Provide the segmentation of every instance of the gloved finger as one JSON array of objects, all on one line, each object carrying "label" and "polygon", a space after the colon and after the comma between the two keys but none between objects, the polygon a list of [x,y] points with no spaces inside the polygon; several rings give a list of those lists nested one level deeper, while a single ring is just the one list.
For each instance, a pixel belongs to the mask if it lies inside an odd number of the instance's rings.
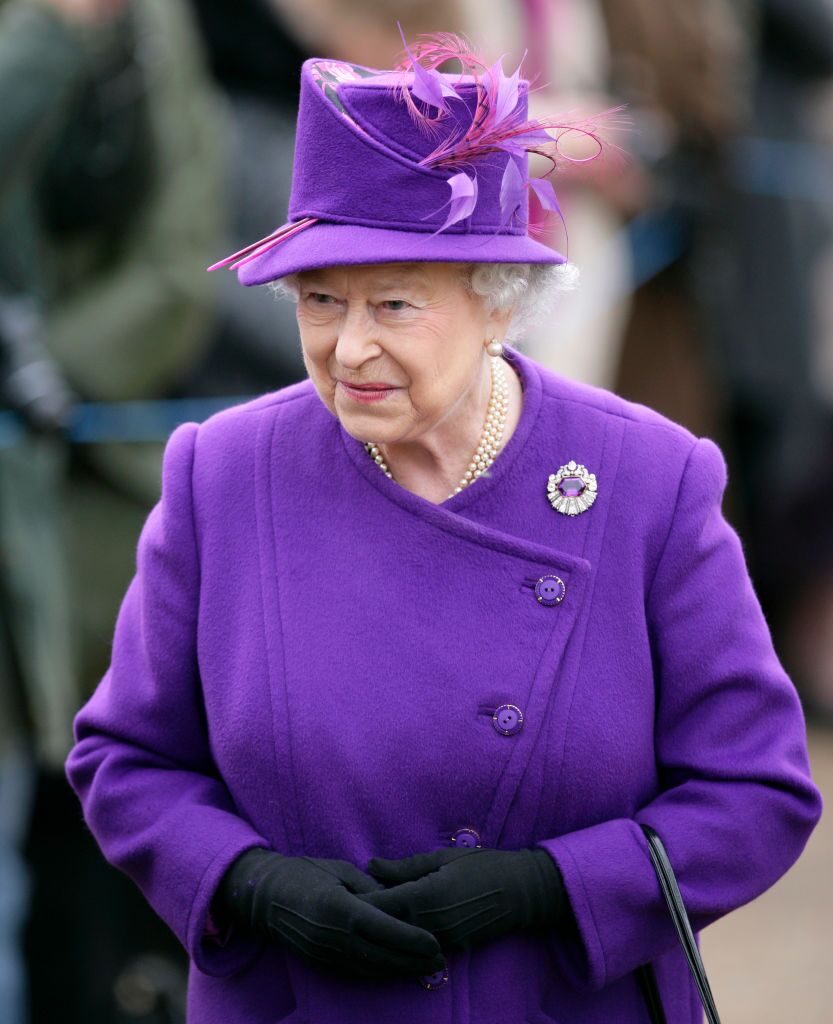
[{"label": "gloved finger", "polygon": [[368,873],[388,883],[397,884],[414,880],[441,867],[445,864],[462,856],[472,853],[473,849],[444,848],[439,850],[421,853],[405,858],[397,859],[371,858],[368,864]]},{"label": "gloved finger", "polygon": [[370,892],[385,888],[382,884],[378,882],[350,862],[341,860],[327,862],[327,861],[304,856],[300,859],[306,860],[318,869],[331,875],[350,892]]},{"label": "gloved finger", "polygon": [[350,964],[360,969],[364,969],[370,975],[411,975],[430,974],[445,967],[445,958],[441,952],[427,956],[402,953],[354,935],[351,942],[350,955]]},{"label": "gloved finger", "polygon": [[385,886],[382,882],[378,881],[352,864],[349,864],[344,870],[341,879],[348,891],[355,894],[364,893],[371,893],[377,891],[384,891]]},{"label": "gloved finger", "polygon": [[381,977],[404,974],[419,975],[441,970],[446,966],[442,951],[427,953],[404,952],[388,948],[353,932],[349,934],[338,930],[342,934],[304,935],[293,929],[287,932],[280,926],[277,930],[296,952],[311,962],[322,964],[330,971],[340,971],[346,974],[363,973],[368,977]]},{"label": "gloved finger", "polygon": [[350,914],[354,933],[378,945],[395,952],[431,958],[441,953],[440,945],[431,933],[386,913],[365,901],[375,897],[375,893],[362,896],[350,897],[352,904]]},{"label": "gloved finger", "polygon": [[308,960],[329,973],[334,973],[349,980],[357,976],[375,980],[400,977],[412,977],[424,974],[432,974],[446,967],[445,957],[438,957],[422,961],[407,958],[397,959],[389,953],[381,963],[368,956],[349,956],[333,959],[309,955]]},{"label": "gloved finger", "polygon": [[389,887],[377,892],[362,894],[359,897],[361,901],[379,910],[400,920],[413,923],[415,907],[415,881]]}]

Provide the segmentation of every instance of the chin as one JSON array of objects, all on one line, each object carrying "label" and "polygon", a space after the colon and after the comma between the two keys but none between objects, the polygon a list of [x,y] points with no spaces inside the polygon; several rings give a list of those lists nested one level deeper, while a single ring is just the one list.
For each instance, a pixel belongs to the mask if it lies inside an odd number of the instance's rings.
[{"label": "chin", "polygon": [[341,424],[348,434],[363,443],[370,441],[379,441],[378,431],[374,431],[372,427],[368,425],[367,418],[349,414],[345,415],[336,414]]}]

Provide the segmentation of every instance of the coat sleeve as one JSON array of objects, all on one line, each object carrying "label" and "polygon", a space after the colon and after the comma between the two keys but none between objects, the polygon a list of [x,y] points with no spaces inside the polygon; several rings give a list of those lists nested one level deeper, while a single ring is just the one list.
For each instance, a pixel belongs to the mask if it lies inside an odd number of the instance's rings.
[{"label": "coat sleeve", "polygon": [[184,424],[173,433],[165,450],[161,499],[149,515],[139,538],[136,573],[125,595],[116,623],[110,667],[85,705],[77,713],[73,721],[74,744],[64,765],[69,782],[81,801],[84,818],[107,860],[133,880],[153,908],[173,931],[199,970],[215,977],[224,977],[248,965],[261,951],[266,939],[248,934],[219,935],[209,915],[211,901],[224,871],[244,849],[271,845],[240,814],[214,764],[208,740],[196,652],[199,567],[192,505],[191,480],[197,424]]},{"label": "coat sleeve", "polygon": [[632,817],[607,820],[587,828],[535,843],[549,851],[562,873],[575,919],[566,933],[553,939],[552,949],[560,967],[577,988],[596,990],[679,945],[638,823],[649,823],[664,841],[695,933],[770,888],[797,860],[821,814],[822,800],[810,774],[804,717],[796,691],[774,652],[770,634],[751,581],[738,535],[722,515],[721,505],[727,477],[722,452],[711,440],[699,438],[689,453],[668,535],[646,600],[656,685],[655,751],[661,791]]}]

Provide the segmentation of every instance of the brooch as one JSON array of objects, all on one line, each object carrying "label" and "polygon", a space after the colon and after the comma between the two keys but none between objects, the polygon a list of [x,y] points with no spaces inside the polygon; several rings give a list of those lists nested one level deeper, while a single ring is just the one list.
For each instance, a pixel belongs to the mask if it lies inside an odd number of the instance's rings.
[{"label": "brooch", "polygon": [[548,500],[554,509],[566,515],[574,516],[589,509],[597,497],[597,483],[595,474],[589,473],[585,466],[570,460],[567,464],[560,467],[554,474],[550,474],[547,487]]}]

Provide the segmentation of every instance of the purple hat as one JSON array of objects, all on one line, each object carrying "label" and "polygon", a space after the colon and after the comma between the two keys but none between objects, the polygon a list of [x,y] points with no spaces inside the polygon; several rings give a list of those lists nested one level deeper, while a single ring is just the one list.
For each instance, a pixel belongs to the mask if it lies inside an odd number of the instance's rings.
[{"label": "purple hat", "polygon": [[[393,70],[384,71],[321,58],[310,58],[302,65],[299,110],[288,221],[270,235],[210,267],[231,266],[244,286],[263,284],[295,272],[335,265],[417,261],[565,263],[567,257],[530,237],[528,217],[529,192],[533,190],[540,205],[562,217],[552,186],[546,177],[528,179],[528,151],[540,152],[555,164],[560,134],[576,130],[590,137],[601,151],[602,144],[590,120],[569,123],[552,119],[527,120],[529,81],[519,78],[520,67],[507,78],[499,61],[489,68],[461,37],[444,34],[420,37],[412,50],[405,44],[406,58]],[[459,60],[465,72],[453,74],[438,72],[435,67],[452,58]],[[559,129],[555,139],[546,129]]]}]

